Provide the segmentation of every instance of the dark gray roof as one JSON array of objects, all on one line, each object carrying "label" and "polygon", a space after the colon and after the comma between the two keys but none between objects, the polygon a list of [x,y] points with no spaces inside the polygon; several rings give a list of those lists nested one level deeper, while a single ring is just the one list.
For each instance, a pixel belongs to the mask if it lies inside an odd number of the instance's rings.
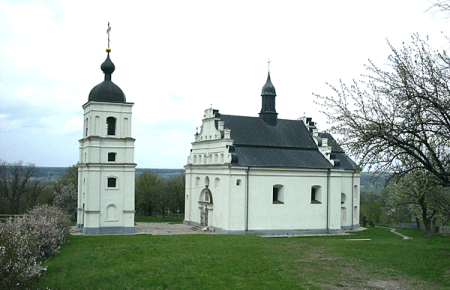
[{"label": "dark gray roof", "polygon": [[352,170],[359,170],[358,167],[353,160],[349,157],[343,152],[339,152],[337,153],[333,153],[334,155],[334,159],[338,159],[340,162],[340,167],[341,169]]},{"label": "dark gray roof", "polygon": [[292,149],[283,148],[244,146],[236,146],[235,152],[238,157],[237,165],[243,166],[262,167],[291,168],[329,169],[333,168],[333,167],[318,150],[308,150],[292,148]]},{"label": "dark gray roof", "polygon": [[107,59],[102,63],[101,68],[105,75],[105,80],[96,86],[92,89],[89,95],[88,101],[107,102],[116,102],[122,103],[126,102],[125,94],[123,92],[118,86],[111,81],[111,76],[115,69],[115,65],[113,63],[110,59],[108,51]]},{"label": "dark gray roof", "polygon": [[271,126],[266,123],[259,117],[236,116],[230,115],[221,115],[225,128],[231,129],[231,138],[234,139],[234,145],[244,145],[270,147],[292,148],[303,149],[317,149],[315,142],[302,121],[279,119],[276,126]]},{"label": "dark gray roof", "polygon": [[351,170],[358,169],[358,167],[352,159],[346,155],[344,151],[338,143],[333,137],[330,133],[323,132],[318,134],[320,138],[327,138],[328,140],[328,145],[332,147],[331,149],[331,153],[336,157],[333,158],[341,160],[340,161],[340,166],[341,168]]},{"label": "dark gray roof", "polygon": [[[313,138],[302,121],[279,119],[276,126],[271,126],[264,122],[261,118],[254,117],[227,115],[220,114],[220,118],[224,121],[224,127],[231,130],[231,137],[234,141],[234,152],[237,156],[237,162],[233,165],[240,166],[290,168],[331,169],[333,167],[320,152],[317,147]],[[353,163],[345,154],[336,142],[333,148],[341,150],[336,152],[336,159],[340,159],[340,168],[354,170]],[[331,135],[324,136],[335,142]]]},{"label": "dark gray roof", "polygon": [[339,145],[335,139],[334,139],[330,133],[322,132],[324,133],[318,133],[319,137],[323,138],[327,138],[328,140],[328,145],[331,146],[332,146],[332,153],[337,153],[339,152],[344,153],[344,151]]}]

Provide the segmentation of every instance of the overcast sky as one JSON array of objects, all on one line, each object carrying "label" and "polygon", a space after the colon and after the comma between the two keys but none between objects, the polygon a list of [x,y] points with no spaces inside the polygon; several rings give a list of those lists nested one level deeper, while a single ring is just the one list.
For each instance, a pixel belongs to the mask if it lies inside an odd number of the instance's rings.
[{"label": "overcast sky", "polygon": [[425,12],[430,5],[427,0],[301,1],[186,1],[91,1],[37,1],[0,0],[0,158],[9,162],[23,161],[38,166],[70,166],[78,162],[78,141],[82,136],[83,114],[82,105],[87,101],[90,90],[104,79],[100,66],[106,57],[107,37],[107,23],[111,22],[111,59],[117,68],[111,78],[124,92],[128,102],[133,102],[132,136],[136,138],[135,161],[140,168],[182,168],[186,163],[196,129],[200,125],[204,110],[211,106],[225,114],[257,116],[261,108],[261,89],[266,81],[269,57],[272,81],[277,91],[276,106],[279,118],[296,119],[306,114],[318,122],[319,131],[327,128],[326,120],[314,103],[312,93],[327,94],[331,92],[325,83],[338,84],[340,79],[348,82],[364,73],[364,66],[369,58],[382,67],[390,53],[386,38],[397,48],[404,42],[409,42],[412,34],[417,32],[424,37],[428,34],[438,49],[448,44],[442,40],[449,24],[442,15]]}]

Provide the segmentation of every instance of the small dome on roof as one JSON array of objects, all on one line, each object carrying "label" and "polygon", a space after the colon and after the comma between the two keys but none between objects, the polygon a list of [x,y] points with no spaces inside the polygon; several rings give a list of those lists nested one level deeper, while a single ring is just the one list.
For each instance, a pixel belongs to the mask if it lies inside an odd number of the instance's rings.
[{"label": "small dome on roof", "polygon": [[272,96],[276,96],[276,93],[275,88],[272,83],[271,80],[270,76],[270,72],[269,71],[268,76],[266,83],[263,87],[261,96],[268,96],[268,95]]},{"label": "small dome on roof", "polygon": [[111,76],[115,69],[115,65],[113,63],[110,59],[109,55],[109,51],[107,49],[108,53],[106,60],[102,63],[101,68],[105,75],[105,80],[93,88],[90,93],[88,101],[105,102],[118,102],[122,103],[126,102],[125,94],[123,92],[118,86],[111,81]]}]

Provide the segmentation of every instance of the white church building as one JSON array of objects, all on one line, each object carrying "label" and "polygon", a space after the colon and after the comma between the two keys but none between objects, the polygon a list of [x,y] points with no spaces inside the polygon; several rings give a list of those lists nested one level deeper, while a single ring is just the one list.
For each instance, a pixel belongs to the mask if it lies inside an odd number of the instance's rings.
[{"label": "white church building", "polygon": [[259,117],[224,115],[212,108],[206,109],[203,118],[200,132],[196,133],[186,167],[185,224],[211,227],[217,232],[228,234],[249,234],[253,233],[274,234],[333,233],[359,227],[360,195],[360,172],[355,164],[328,133],[319,133],[312,119],[304,117],[297,120],[278,119],[275,104],[276,93],[269,74],[262,91],[262,107]]},{"label": "white church building", "polygon": [[135,233],[134,221],[135,207],[135,178],[134,147],[135,139],[131,137],[131,120],[133,103],[127,102],[123,91],[111,81],[111,76],[115,69],[109,55],[111,50],[107,48],[107,57],[101,66],[105,76],[105,80],[93,88],[89,95],[88,102],[83,105],[84,113],[84,120],[83,137],[79,141],[78,186],[77,228],[81,228],[84,234]]}]

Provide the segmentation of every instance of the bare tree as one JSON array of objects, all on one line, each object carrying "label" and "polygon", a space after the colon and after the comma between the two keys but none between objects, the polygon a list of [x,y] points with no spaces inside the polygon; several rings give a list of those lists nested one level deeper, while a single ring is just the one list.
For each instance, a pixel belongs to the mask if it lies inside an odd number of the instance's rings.
[{"label": "bare tree", "polygon": [[34,178],[37,172],[37,170],[33,164],[23,165],[22,161],[15,163],[9,163],[0,160],[0,195],[2,200],[4,213],[17,214],[24,212],[34,206],[37,199],[43,190],[43,186],[39,179]]},{"label": "bare tree", "polygon": [[[434,11],[441,12],[448,14],[450,11],[450,1],[448,0],[430,0],[431,6],[427,11],[436,12]],[[449,16],[445,17],[448,18],[448,17]]]},{"label": "bare tree", "polygon": [[325,107],[325,112],[332,126],[331,130],[341,136],[340,142],[346,146],[350,154],[356,157],[362,168],[374,169],[379,172],[383,171],[394,172],[393,177],[399,178],[417,170],[426,171],[435,177],[433,181],[444,186],[450,186],[450,70],[444,68],[450,63],[445,51],[434,51],[429,47],[427,39],[423,40],[415,33],[410,44],[403,44],[402,50],[397,50],[388,42],[392,52],[389,58],[389,68],[383,70],[370,61],[366,67],[368,72],[362,79],[348,86],[341,82],[339,89],[330,85],[334,92],[333,96],[323,96],[317,95],[319,104]]}]

